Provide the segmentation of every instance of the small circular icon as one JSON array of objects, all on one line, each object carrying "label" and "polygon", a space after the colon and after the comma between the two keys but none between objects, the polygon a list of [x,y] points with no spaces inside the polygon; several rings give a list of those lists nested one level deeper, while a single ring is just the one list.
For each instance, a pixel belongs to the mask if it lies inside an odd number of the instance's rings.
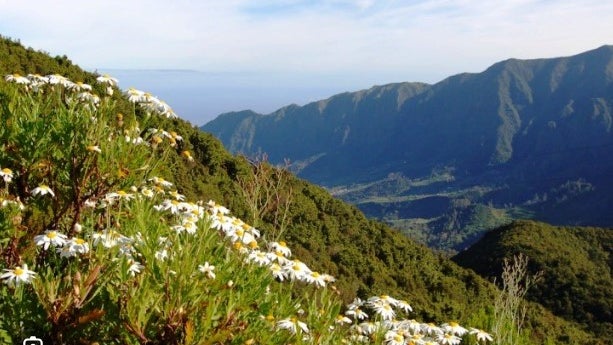
[{"label": "small circular icon", "polygon": [[43,345],[43,340],[34,336],[30,336],[29,338],[23,340],[23,345]]}]

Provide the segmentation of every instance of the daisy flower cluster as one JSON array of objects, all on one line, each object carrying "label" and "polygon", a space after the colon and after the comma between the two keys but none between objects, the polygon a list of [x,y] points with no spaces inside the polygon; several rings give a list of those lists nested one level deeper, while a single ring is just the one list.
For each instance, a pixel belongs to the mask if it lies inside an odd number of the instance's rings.
[{"label": "daisy flower cluster", "polygon": [[[43,93],[48,89],[58,86],[67,91],[65,100],[68,105],[76,102],[82,104],[90,110],[96,110],[102,99],[94,93],[92,85],[81,82],[74,82],[63,76],[56,74],[45,75],[31,74],[24,76],[17,74],[10,74],[5,76],[6,82],[23,85],[27,91],[33,91],[37,93]],[[175,132],[157,128],[148,129],[146,139],[141,136],[141,129],[137,125],[125,129],[123,134],[126,142],[138,145],[144,144],[154,148],[166,141],[170,147],[177,148],[184,138]],[[178,118],[176,114],[169,105],[149,93],[131,88],[123,93],[131,103],[137,104],[149,114],[155,114],[169,118]],[[97,77],[96,82],[106,89],[106,95],[111,96],[118,85],[117,79],[105,74]],[[11,181],[14,175],[10,169],[1,169],[0,176],[7,183]],[[184,150],[179,154],[189,161],[195,161],[192,155],[188,150]],[[87,151],[102,153],[101,147],[97,145],[87,145]],[[117,125],[123,127],[123,114],[117,114]],[[92,116],[93,121],[97,120]]]},{"label": "daisy flower cluster", "polygon": [[[58,85],[64,89],[73,93],[71,98],[67,99],[71,101],[75,100],[86,104],[95,107],[100,103],[100,97],[93,93],[93,87],[89,84],[81,82],[74,82],[63,76],[56,74],[52,74],[44,76],[37,74],[29,74],[26,76],[22,76],[18,74],[10,74],[5,76],[5,81],[23,85],[28,91],[30,90],[36,93],[44,93],[46,88]],[[110,88],[111,95],[112,93],[112,87],[116,85],[116,80],[113,78],[108,78],[104,79],[98,78],[98,82],[107,85],[107,94]]]},{"label": "daisy flower cluster", "polygon": [[185,197],[174,190],[168,193],[174,198],[163,200],[161,204],[155,205],[154,209],[161,212],[166,211],[175,216],[176,221],[178,222],[170,226],[170,229],[179,234],[183,233],[192,234],[192,235],[196,233],[198,229],[197,223],[205,217],[205,210],[201,205],[191,202],[185,202]]},{"label": "daisy flower cluster", "polygon": [[146,92],[133,88],[129,88],[124,94],[131,103],[137,104],[148,113],[152,113],[164,116],[168,118],[177,118],[178,116],[166,102],[160,100],[156,97]]},{"label": "daisy flower cluster", "polygon": [[290,259],[292,254],[285,242],[269,242],[266,246],[266,250],[262,249],[257,241],[260,236],[260,231],[252,226],[235,217],[229,215],[230,211],[226,208],[216,204],[213,200],[207,203],[207,211],[212,222],[212,227],[222,233],[225,238],[229,240],[234,248],[245,255],[245,261],[261,266],[268,267],[273,277],[280,281],[297,281],[313,285],[317,287],[324,287],[329,283],[335,282],[335,278],[331,275],[311,270],[307,265],[297,259]]},{"label": "daisy flower cluster", "polygon": [[183,141],[183,137],[179,135],[173,131],[166,131],[162,129],[155,128],[151,128],[147,131],[151,134],[151,144],[155,146],[156,145],[160,144],[165,140],[169,141],[171,147],[175,147],[177,144],[177,142]]},{"label": "daisy flower cluster", "polygon": [[[54,249],[61,257],[70,258],[90,253],[90,245],[107,249],[116,248],[118,255],[113,260],[125,260],[127,273],[133,276],[142,272],[145,266],[139,261],[141,256],[137,249],[143,242],[143,235],[139,232],[131,236],[126,236],[113,227],[109,227],[100,231],[86,232],[83,237],[76,237],[70,238],[56,230],[47,230],[43,233],[34,237],[35,244],[45,250]],[[139,198],[151,199],[158,194],[166,194],[165,188],[170,188],[173,184],[157,176],[149,180],[153,185],[140,188],[133,187],[128,191],[120,190],[106,194],[98,200],[87,200],[84,205],[93,209],[110,211],[110,207],[130,202]],[[197,215],[198,206],[191,203],[180,203],[175,200],[166,200],[161,204],[153,208],[160,210],[170,210],[174,214],[189,209],[190,218],[185,218],[182,225],[187,232],[194,233],[196,229],[194,215]],[[155,254],[156,259],[163,260],[168,257],[167,249],[162,249]],[[82,227],[78,222],[75,226],[75,232],[80,234],[84,231]],[[176,192],[167,192],[179,199],[185,198]],[[166,238],[161,238],[158,242],[162,245],[168,245]],[[204,213],[204,209],[200,207],[200,218]],[[178,227],[172,226],[174,230],[178,232]],[[190,226],[188,220],[192,222]]]},{"label": "daisy flower cluster", "polygon": [[[100,104],[101,98],[93,92],[92,85],[81,82],[74,82],[63,76],[56,74],[52,74],[44,76],[37,74],[28,74],[26,77],[16,73],[5,76],[5,81],[16,84],[23,85],[27,91],[33,91],[37,93],[44,93],[47,87],[53,87],[57,85],[70,92],[70,97],[66,98],[69,103],[75,101],[86,104],[89,107],[95,108]],[[123,93],[131,103],[137,104],[149,114],[155,114],[171,118],[178,118],[178,116],[168,104],[149,93],[132,88],[130,88]],[[105,74],[97,77],[95,81],[105,87],[105,91],[108,96],[113,95],[114,91],[118,84],[117,79]]]},{"label": "daisy flower cluster", "polygon": [[[398,319],[397,316],[401,314],[406,315],[412,311],[412,307],[405,301],[396,299],[387,295],[369,297],[366,301],[358,298],[348,305],[344,316],[338,316],[338,323],[350,324],[351,340],[358,343],[371,343],[374,337],[379,334],[384,334],[383,344],[390,345],[455,345],[460,344],[464,335],[469,334],[474,334],[479,342],[492,341],[492,336],[481,330],[474,328],[468,330],[455,322],[450,322],[439,325],[432,323],[422,323],[412,319]],[[369,315],[366,311],[371,311]]]}]

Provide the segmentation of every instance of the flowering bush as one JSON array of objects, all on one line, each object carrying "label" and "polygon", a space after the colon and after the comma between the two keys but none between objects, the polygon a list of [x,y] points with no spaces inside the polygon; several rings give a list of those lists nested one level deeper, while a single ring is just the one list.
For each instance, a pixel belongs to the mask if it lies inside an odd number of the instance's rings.
[{"label": "flowering bush", "polygon": [[0,89],[8,95],[1,108],[0,149],[0,176],[4,184],[0,192],[0,311],[0,339],[15,343],[33,334],[53,343],[208,344],[218,343],[255,344],[315,343],[320,344],[356,343],[363,344],[458,344],[471,333],[478,342],[492,341],[491,335],[477,329],[467,329],[454,322],[438,325],[407,319],[413,309],[408,302],[384,295],[358,299],[343,307],[334,288],[335,277],[311,269],[293,255],[286,242],[264,242],[259,230],[232,215],[228,209],[211,201],[188,201],[172,183],[161,177],[169,173],[167,156],[175,154],[191,162],[196,158],[181,145],[183,138],[177,133],[147,126],[152,116],[177,117],[169,106],[152,95],[133,89],[126,90],[125,97],[135,105],[131,114],[118,113],[112,97],[118,81],[110,76],[99,76],[97,86],[74,82],[58,75],[7,75]]}]

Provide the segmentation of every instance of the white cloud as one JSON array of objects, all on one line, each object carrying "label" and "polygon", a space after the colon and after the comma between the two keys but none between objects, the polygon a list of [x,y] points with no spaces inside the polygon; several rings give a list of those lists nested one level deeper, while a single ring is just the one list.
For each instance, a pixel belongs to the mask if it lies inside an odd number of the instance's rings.
[{"label": "white cloud", "polygon": [[[32,1],[0,0],[0,34],[21,40],[26,45],[58,55],[67,54],[72,61],[87,68],[195,69],[215,74],[197,74],[188,86],[183,75],[171,85],[154,78],[132,78],[128,73],[122,86],[152,88],[194,122],[199,123],[219,112],[250,108],[265,112],[293,102],[302,104],[317,97],[324,98],[338,92],[356,90],[378,84],[400,81],[435,82],[455,73],[481,71],[497,61],[511,57],[532,58],[571,55],[606,44],[613,44],[613,2],[597,0],[516,0],[494,1],[459,0],[133,0],[82,1],[78,0]],[[186,101],[186,96],[198,98],[194,101]]]},{"label": "white cloud", "polygon": [[487,2],[463,0],[423,0],[419,1],[369,0],[308,0],[144,1],[95,1],[60,0],[52,2],[32,1],[0,1],[0,33],[22,40],[25,44],[57,54],[65,54],[82,66],[125,68],[191,68],[210,71],[264,71],[312,73],[361,73],[365,71],[384,74],[402,73],[398,80],[411,79],[411,74],[422,76],[430,75],[428,82],[452,73],[481,70],[500,59],[511,57],[527,58],[574,54],[606,43],[613,31],[613,4],[601,1],[557,1],[521,0]]}]

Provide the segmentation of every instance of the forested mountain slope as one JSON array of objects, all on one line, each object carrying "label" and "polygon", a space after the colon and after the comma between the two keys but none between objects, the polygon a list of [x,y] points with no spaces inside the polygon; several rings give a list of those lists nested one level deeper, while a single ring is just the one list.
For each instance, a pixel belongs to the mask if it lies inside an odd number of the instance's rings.
[{"label": "forested mountain slope", "polygon": [[337,196],[356,205],[370,217],[387,221],[414,238],[435,248],[461,250],[477,239],[482,230],[506,223],[515,218],[529,217],[556,224],[611,226],[613,222],[610,178],[613,173],[613,117],[613,46],[604,46],[574,56],[531,60],[510,59],[495,64],[481,73],[466,73],[453,76],[433,85],[418,83],[399,83],[373,87],[367,90],[336,95],[324,100],[301,106],[290,105],[266,116],[247,111],[223,114],[201,128],[215,135],[232,151],[251,156],[266,152],[274,164],[289,158],[299,176],[329,188]]},{"label": "forested mountain slope", "polygon": [[613,233],[612,229],[581,227],[556,227],[543,223],[528,221],[516,221],[509,225],[490,231],[472,247],[456,255],[453,260],[464,267],[470,268],[484,277],[495,277],[500,276],[503,260],[512,258],[516,254],[522,253],[528,256],[530,260],[529,273],[543,272],[542,280],[532,289],[528,291],[527,298],[542,304],[558,315],[584,325],[588,329],[595,331],[603,338],[610,338],[613,334],[613,278],[611,274],[613,267]]}]

